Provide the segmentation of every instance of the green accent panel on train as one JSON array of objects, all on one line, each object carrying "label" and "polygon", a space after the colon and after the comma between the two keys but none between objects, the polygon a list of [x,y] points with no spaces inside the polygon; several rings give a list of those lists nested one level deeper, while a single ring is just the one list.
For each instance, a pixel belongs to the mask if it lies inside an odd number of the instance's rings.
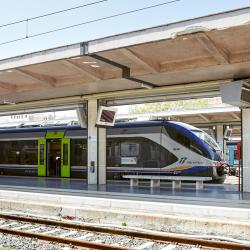
[{"label": "green accent panel on train", "polygon": [[46,139],[60,139],[64,138],[65,131],[48,131],[46,134]]},{"label": "green accent panel on train", "polygon": [[39,139],[38,142],[38,176],[46,176],[46,161],[47,163],[46,156],[46,139]]},{"label": "green accent panel on train", "polygon": [[62,141],[62,146],[61,151],[62,149],[61,156],[62,156],[61,163],[61,177],[70,177],[70,139],[68,138],[63,138]]}]

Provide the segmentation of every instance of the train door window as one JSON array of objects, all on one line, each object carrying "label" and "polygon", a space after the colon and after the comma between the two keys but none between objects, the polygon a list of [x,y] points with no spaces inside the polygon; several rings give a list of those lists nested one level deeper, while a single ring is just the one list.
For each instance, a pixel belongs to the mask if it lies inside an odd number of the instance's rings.
[{"label": "train door window", "polygon": [[63,157],[64,155],[63,160],[63,165],[68,165],[68,145],[67,144],[63,144]]},{"label": "train door window", "polygon": [[52,139],[47,141],[47,167],[48,165],[47,174],[48,176],[59,177],[61,173],[61,139]]},{"label": "train door window", "polygon": [[70,162],[70,138],[64,138],[61,140],[62,150],[61,154],[62,160],[61,171],[60,176],[63,177],[70,177],[70,167],[71,169]]},{"label": "train door window", "polygon": [[41,144],[40,147],[40,165],[44,165],[44,144]]}]

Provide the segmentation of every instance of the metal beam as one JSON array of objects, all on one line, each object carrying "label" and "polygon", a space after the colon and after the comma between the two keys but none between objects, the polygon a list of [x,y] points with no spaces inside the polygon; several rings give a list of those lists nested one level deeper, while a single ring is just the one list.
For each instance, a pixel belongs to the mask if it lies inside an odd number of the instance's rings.
[{"label": "metal beam", "polygon": [[0,88],[7,90],[11,92],[17,91],[16,90],[16,85],[1,81],[0,82]]},{"label": "metal beam", "polygon": [[218,97],[220,96],[220,92],[215,90],[216,91],[210,91],[199,93],[191,92],[193,93],[172,93],[168,94],[164,92],[160,93],[156,96],[142,96],[127,98],[123,99],[119,98],[110,98],[106,100],[106,105],[111,106],[116,106],[133,104],[150,103],[155,102],[172,101],[185,100],[192,99],[205,98]]},{"label": "metal beam", "polygon": [[47,85],[51,87],[55,87],[56,85],[56,79],[50,76],[40,74],[32,72],[27,70],[21,69],[13,69],[14,72],[18,72],[16,73],[19,74],[34,81],[38,82],[42,84]]},{"label": "metal beam", "polygon": [[22,113],[27,113],[29,110],[46,108],[55,109],[56,107],[72,105],[81,104],[85,101],[92,99],[97,99],[105,101],[109,105],[121,105],[137,103],[154,102],[155,100],[159,100],[159,98],[167,100],[174,99],[183,99],[198,98],[210,96],[219,95],[219,87],[221,83],[229,82],[232,80],[228,79],[227,80],[211,81],[198,83],[179,85],[160,87],[155,88],[151,89],[141,89],[122,91],[117,91],[97,94],[87,95],[83,95],[68,97],[51,99],[38,101],[34,101],[14,104],[12,105],[0,105],[0,115],[7,115],[11,113],[15,114]]},{"label": "metal beam", "polygon": [[235,117],[235,120],[240,121],[241,119],[241,118],[240,114],[238,114],[231,112],[233,113],[229,113],[231,114],[234,119]]},{"label": "metal beam", "polygon": [[195,36],[201,45],[207,50],[209,54],[215,58],[220,64],[226,64],[230,63],[230,59],[228,54],[225,51],[225,49],[219,47],[206,33],[196,33]]},{"label": "metal beam", "polygon": [[198,116],[200,116],[204,121],[209,122],[210,122],[210,119],[205,116],[207,115],[202,114],[198,114]]},{"label": "metal beam", "polygon": [[69,60],[63,60],[61,63],[67,66],[67,67],[72,68],[85,75],[89,78],[94,81],[97,81],[101,79],[101,78],[97,73],[91,72],[80,66],[76,63]]},{"label": "metal beam", "polygon": [[221,122],[217,122],[211,121],[213,122],[209,121],[211,122],[188,122],[192,125],[198,127],[203,127],[215,125],[215,126],[218,125],[228,125],[241,126],[241,122],[239,121],[233,121]]},{"label": "metal beam", "polygon": [[[74,110],[80,107],[81,108],[85,105],[84,103],[74,104],[63,105],[62,102],[58,102],[58,104],[54,103],[50,103],[48,100],[43,103],[38,104],[38,103],[31,102],[33,103],[14,104],[4,105],[0,105],[0,116],[14,115],[21,114],[41,113],[46,112],[64,111],[69,110]],[[5,106],[8,110],[3,110]]]},{"label": "metal beam", "polygon": [[103,62],[108,64],[114,67],[121,69],[122,73],[122,78],[124,78],[132,81],[138,83],[140,83],[142,88],[152,89],[153,88],[158,86],[154,84],[149,82],[144,81],[134,77],[131,77],[131,72],[130,68],[126,66],[114,61],[96,54],[91,54],[89,56]]},{"label": "metal beam", "polygon": [[159,69],[158,70],[150,63],[144,58],[141,57],[136,54],[130,49],[126,48],[123,48],[119,51],[121,51],[123,55],[124,55],[131,60],[140,65],[148,70],[152,73],[154,73],[158,71]]}]

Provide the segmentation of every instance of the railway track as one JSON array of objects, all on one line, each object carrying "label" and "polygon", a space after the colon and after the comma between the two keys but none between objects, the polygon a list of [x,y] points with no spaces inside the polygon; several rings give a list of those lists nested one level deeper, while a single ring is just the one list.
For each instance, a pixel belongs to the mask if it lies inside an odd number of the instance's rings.
[{"label": "railway track", "polygon": [[185,249],[237,249],[243,249],[250,250],[250,245],[214,240],[206,240],[194,238],[167,236],[161,234],[157,234],[134,231],[130,231],[125,229],[118,229],[103,227],[91,226],[82,224],[52,220],[43,219],[31,217],[25,217],[13,215],[0,214],[0,233],[8,234],[17,236],[26,237],[69,245],[77,247],[82,247],[92,249],[111,249],[122,250],[143,249],[147,250],[152,249],[156,250]]}]

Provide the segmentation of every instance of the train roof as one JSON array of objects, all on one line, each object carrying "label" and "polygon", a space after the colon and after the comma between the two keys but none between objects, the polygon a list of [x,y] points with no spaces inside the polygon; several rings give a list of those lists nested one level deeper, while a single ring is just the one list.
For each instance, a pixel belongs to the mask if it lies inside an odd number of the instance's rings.
[{"label": "train roof", "polygon": [[[159,120],[155,121],[148,121],[130,122],[126,122],[116,123],[114,127],[115,128],[119,128],[140,127],[161,126],[166,126],[170,124],[177,125],[178,125],[185,128],[189,130],[201,130],[197,128],[185,123],[173,121]],[[49,131],[53,131],[74,130],[82,130],[86,129],[79,126],[74,125],[71,125],[67,126],[61,126],[41,127],[32,127],[24,128],[26,127],[12,128],[0,128],[0,133],[7,133],[16,132],[14,133],[21,132],[28,132]]]}]

